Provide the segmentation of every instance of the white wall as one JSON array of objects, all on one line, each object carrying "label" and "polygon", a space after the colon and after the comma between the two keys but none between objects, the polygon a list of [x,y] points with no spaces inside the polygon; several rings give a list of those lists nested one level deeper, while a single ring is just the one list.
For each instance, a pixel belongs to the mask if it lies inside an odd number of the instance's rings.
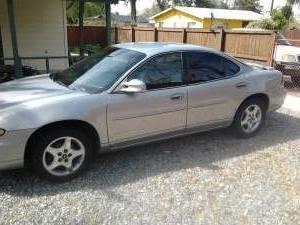
[{"label": "white wall", "polygon": [[[15,0],[15,11],[17,35],[18,41],[19,55],[23,57],[52,56],[67,56],[68,52],[67,39],[66,4],[64,0]],[[13,57],[12,51],[9,26],[7,11],[6,0],[0,0],[0,26],[2,33],[2,38],[4,57]],[[68,60],[51,60],[50,65],[51,69],[59,70],[68,67]],[[45,61],[22,60],[24,65],[28,65],[41,70],[45,70]]]}]

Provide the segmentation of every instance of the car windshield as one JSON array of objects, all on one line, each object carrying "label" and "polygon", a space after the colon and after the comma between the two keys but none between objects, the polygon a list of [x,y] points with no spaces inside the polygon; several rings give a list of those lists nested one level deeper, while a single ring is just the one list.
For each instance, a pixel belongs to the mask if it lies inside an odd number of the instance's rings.
[{"label": "car windshield", "polygon": [[135,51],[127,49],[113,47],[109,47],[104,49],[104,50],[77,63],[67,69],[63,71],[52,74],[51,77],[54,81],[75,90],[79,90],[84,91],[90,93],[94,93],[103,91],[109,88],[117,79],[134,65],[141,61],[146,55],[142,53]]}]

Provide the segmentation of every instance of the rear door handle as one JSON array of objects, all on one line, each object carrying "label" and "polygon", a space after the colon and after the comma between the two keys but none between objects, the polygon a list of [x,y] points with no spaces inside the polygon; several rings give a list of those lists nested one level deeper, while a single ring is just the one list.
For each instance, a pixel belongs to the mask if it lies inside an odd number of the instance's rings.
[{"label": "rear door handle", "polygon": [[184,94],[175,94],[171,96],[170,99],[173,100],[182,100],[184,98]]},{"label": "rear door handle", "polygon": [[247,84],[244,82],[239,82],[241,83],[237,83],[236,86],[238,88],[242,88],[247,87]]}]

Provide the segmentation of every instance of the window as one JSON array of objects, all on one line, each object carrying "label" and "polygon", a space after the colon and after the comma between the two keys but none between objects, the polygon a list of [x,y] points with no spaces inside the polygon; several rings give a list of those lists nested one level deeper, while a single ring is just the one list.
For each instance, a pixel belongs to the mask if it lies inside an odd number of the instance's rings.
[{"label": "window", "polygon": [[101,92],[109,88],[117,79],[134,65],[144,59],[146,55],[142,53],[135,51],[126,49],[111,47],[103,49],[100,53],[90,56],[67,69],[63,71],[51,74],[51,77],[53,80],[68,87],[72,89],[77,89],[91,93]]},{"label": "window", "polygon": [[159,28],[162,28],[164,26],[164,22],[159,22]]},{"label": "window", "polygon": [[196,27],[196,22],[188,22],[187,24],[187,28],[192,28]]},{"label": "window", "polygon": [[239,68],[236,64],[229,60],[223,57],[216,54],[205,52],[190,52],[184,54],[185,58],[184,62],[185,66],[184,83],[196,83],[209,81],[223,78],[232,76],[239,72]]},{"label": "window", "polygon": [[131,74],[128,80],[137,79],[142,80],[146,85],[148,90],[162,88],[177,86],[182,84],[182,60],[181,53],[170,53],[164,55],[158,56],[152,59],[151,59]]}]

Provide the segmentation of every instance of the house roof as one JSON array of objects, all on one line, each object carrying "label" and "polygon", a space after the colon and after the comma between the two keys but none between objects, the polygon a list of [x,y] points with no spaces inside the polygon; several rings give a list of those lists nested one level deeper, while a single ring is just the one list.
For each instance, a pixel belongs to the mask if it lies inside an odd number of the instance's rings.
[{"label": "house roof", "polygon": [[248,21],[255,21],[259,20],[263,18],[263,15],[260,14],[255,12],[246,10],[226,9],[205,8],[187,7],[173,7],[159,13],[151,17],[150,19],[154,19],[158,17],[163,14],[175,9],[181,12],[186,13],[191,15],[202,19],[207,18],[211,19],[212,17],[215,19],[239,20]]}]

